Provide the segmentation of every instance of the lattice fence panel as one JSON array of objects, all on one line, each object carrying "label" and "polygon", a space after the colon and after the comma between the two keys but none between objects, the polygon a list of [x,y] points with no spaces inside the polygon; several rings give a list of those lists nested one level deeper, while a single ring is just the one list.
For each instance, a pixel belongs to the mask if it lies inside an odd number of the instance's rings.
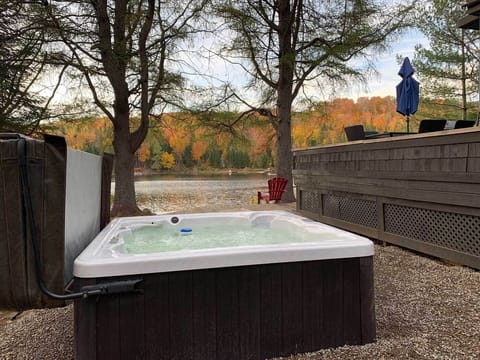
[{"label": "lattice fence panel", "polygon": [[480,217],[455,213],[445,212],[428,209],[419,208],[390,204],[384,204],[385,228],[385,232],[394,234],[466,253],[476,256],[480,256]]},{"label": "lattice fence panel", "polygon": [[323,201],[323,214],[326,216],[339,219],[348,222],[361,225],[372,228],[378,228],[377,213],[376,203],[375,201],[358,198],[353,194],[345,193],[341,194],[323,194],[322,203]]},{"label": "lattice fence panel", "polygon": [[301,209],[315,213],[319,213],[320,207],[320,196],[318,192],[306,191],[301,190],[301,196],[300,201]]}]

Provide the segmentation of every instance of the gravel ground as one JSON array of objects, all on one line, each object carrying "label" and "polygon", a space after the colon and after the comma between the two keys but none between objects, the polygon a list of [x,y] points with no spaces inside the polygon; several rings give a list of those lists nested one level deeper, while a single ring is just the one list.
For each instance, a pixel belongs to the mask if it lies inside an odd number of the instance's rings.
[{"label": "gravel ground", "polygon": [[[347,346],[288,357],[292,360],[320,359],[480,359],[480,272],[461,266],[455,266],[396,247],[375,245],[375,294],[377,329],[377,342],[361,346]],[[13,312],[0,312],[0,359],[73,359],[73,309],[70,305],[63,308],[44,310],[31,310],[17,314]],[[200,206],[201,200],[189,198],[176,198],[174,204],[160,209],[152,208],[155,212],[176,211],[210,211],[234,207],[247,208],[241,204],[226,202],[227,206],[223,207],[218,201],[211,204],[203,202],[208,208]],[[285,208],[285,206],[268,205],[268,208]],[[288,204],[286,209],[292,209],[292,205]]]}]

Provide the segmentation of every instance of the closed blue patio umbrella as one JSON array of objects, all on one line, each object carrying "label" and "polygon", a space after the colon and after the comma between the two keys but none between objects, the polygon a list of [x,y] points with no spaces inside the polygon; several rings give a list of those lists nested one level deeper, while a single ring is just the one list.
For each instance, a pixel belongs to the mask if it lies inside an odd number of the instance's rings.
[{"label": "closed blue patio umbrella", "polygon": [[401,114],[406,116],[407,124],[407,134],[409,131],[409,125],[410,115],[414,114],[418,110],[419,96],[419,83],[412,76],[415,71],[412,66],[408,57],[406,57],[403,62],[398,74],[402,77],[402,81],[396,86],[397,100],[397,111]]}]

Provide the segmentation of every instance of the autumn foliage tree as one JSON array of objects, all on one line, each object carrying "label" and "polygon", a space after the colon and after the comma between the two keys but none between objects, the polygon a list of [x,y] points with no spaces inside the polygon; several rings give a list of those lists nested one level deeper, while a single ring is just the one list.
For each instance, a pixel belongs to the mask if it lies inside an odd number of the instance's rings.
[{"label": "autumn foliage tree", "polygon": [[[274,167],[277,160],[275,156],[276,140],[274,128],[261,117],[254,117],[237,128],[235,135],[216,132],[201,120],[185,113],[171,113],[152,119],[150,131],[136,154],[136,160],[142,167],[157,170],[167,170],[190,166],[199,168],[220,167],[228,166],[265,168]],[[344,127],[354,124],[363,124],[367,130],[386,131],[405,131],[405,118],[396,112],[396,103],[394,97],[363,97],[356,100],[342,98],[316,103],[309,108],[292,114],[292,147],[299,148],[345,142]],[[106,118],[89,118],[76,121],[56,122],[57,133],[65,136],[70,147],[96,153],[111,152],[112,132],[112,123]],[[456,119],[456,114],[446,112],[449,108],[427,103],[419,109],[416,115],[417,119],[429,117],[433,114],[438,118]],[[192,164],[178,163],[176,159],[185,159],[189,150]],[[239,117],[238,113],[229,114],[232,122]],[[413,126],[419,126],[416,120]]]},{"label": "autumn foliage tree", "polygon": [[198,129],[195,129],[193,134],[192,155],[192,160],[197,161],[199,161],[205,154],[208,148],[209,143],[208,145],[207,139],[208,135],[207,135],[205,130],[201,128],[196,128]]}]

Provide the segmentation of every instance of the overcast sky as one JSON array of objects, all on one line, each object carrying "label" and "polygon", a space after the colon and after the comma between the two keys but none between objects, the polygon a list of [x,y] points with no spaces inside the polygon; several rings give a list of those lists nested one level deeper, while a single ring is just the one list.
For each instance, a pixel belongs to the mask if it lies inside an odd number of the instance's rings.
[{"label": "overcast sky", "polygon": [[[415,45],[420,43],[428,47],[428,41],[424,36],[416,31],[409,31],[392,43],[388,51],[380,55],[374,55],[369,59],[374,65],[379,75],[372,75],[369,79],[367,84],[350,85],[348,89],[337,89],[333,97],[344,97],[356,99],[359,97],[386,96],[395,96],[395,87],[402,80],[398,74],[400,67],[395,57],[399,56],[403,58],[408,56],[412,61],[413,59]],[[248,77],[239,66],[226,63],[222,60],[212,55],[208,60],[201,57],[190,58],[186,61],[190,63],[200,72],[210,74],[206,76],[191,76],[191,81],[202,86],[214,85],[218,85],[223,81],[228,81],[234,85],[239,89],[248,81]],[[314,100],[329,100],[332,96],[331,91],[328,90],[328,83],[323,82],[320,86],[312,83],[306,85],[308,95],[313,97]],[[258,94],[249,93],[242,91],[245,100],[254,105],[255,99],[258,99]],[[204,46],[209,47],[208,41],[204,40],[205,42]],[[358,66],[363,66],[360,61]]]},{"label": "overcast sky", "polygon": [[[419,43],[426,45],[429,43],[421,33],[410,31],[392,43],[390,49],[381,55],[372,55],[371,60],[378,72],[378,76],[372,76],[367,84],[353,85],[346,89],[337,89],[333,97],[344,97],[356,99],[360,97],[387,96],[395,96],[395,87],[402,80],[398,74],[400,66],[396,61],[397,56],[413,58],[415,45]],[[224,81],[232,83],[239,89],[248,82],[248,77],[240,67],[227,63],[211,54],[208,58],[200,56],[193,56],[189,50],[179,54],[189,66],[182,68],[190,73],[189,77],[192,84],[203,87],[219,85]],[[322,83],[321,88],[316,84],[307,85],[306,93],[315,101],[332,99],[332,95],[328,88],[328,84]],[[67,85],[61,88],[56,98],[60,104],[78,91],[77,84],[71,87]],[[242,97],[253,106],[257,105],[258,95],[252,91],[249,93],[242,90]],[[210,47],[212,39],[202,39],[201,44],[195,43],[192,47],[197,49]],[[55,74],[51,74],[51,79],[47,76],[45,80],[52,88],[55,84],[56,78]],[[195,73],[207,73],[207,75],[192,75]],[[193,102],[197,101],[192,97]]]},{"label": "overcast sky", "polygon": [[[369,80],[368,86],[368,90],[361,88],[351,89],[351,91],[345,93],[346,96],[354,98],[365,96],[369,97],[376,96],[396,96],[395,89],[396,85],[401,81],[401,77],[398,74],[400,67],[396,59],[397,55],[401,56],[402,58],[409,57],[411,61],[413,60],[415,45],[420,43],[428,48],[428,41],[422,34],[415,31],[411,31],[403,36],[394,43],[389,52],[375,58],[374,60],[379,76]],[[412,62],[414,67],[415,69],[415,64]]]}]

